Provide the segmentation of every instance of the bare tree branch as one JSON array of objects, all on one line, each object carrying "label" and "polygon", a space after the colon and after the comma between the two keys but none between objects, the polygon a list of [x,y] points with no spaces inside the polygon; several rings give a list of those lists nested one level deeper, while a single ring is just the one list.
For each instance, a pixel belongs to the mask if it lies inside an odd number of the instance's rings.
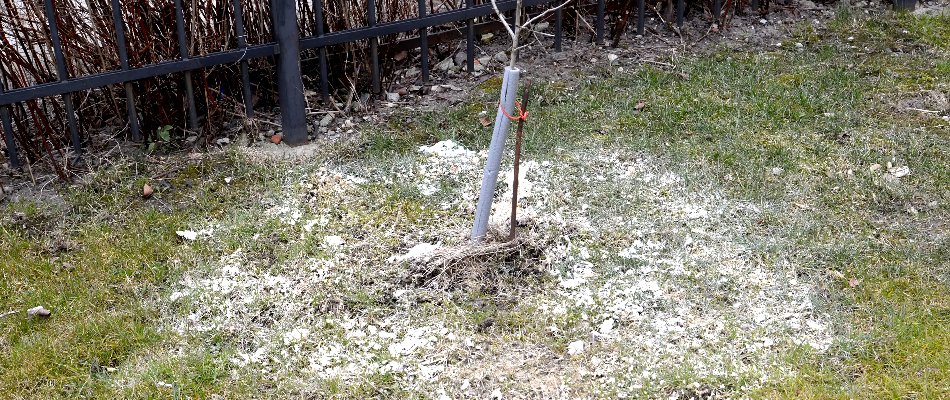
[{"label": "bare tree branch", "polygon": [[512,39],[512,40],[516,40],[516,35],[509,24],[508,24],[506,19],[502,13],[497,6],[496,0],[491,0],[491,3],[494,10],[500,21],[503,25]]},{"label": "bare tree branch", "polygon": [[510,36],[512,41],[510,61],[510,66],[514,68],[517,61],[518,51],[525,46],[520,46],[520,37],[522,30],[530,30],[530,26],[536,22],[546,17],[551,13],[560,9],[575,1],[573,0],[567,0],[555,7],[550,8],[544,11],[540,14],[521,23],[521,19],[523,6],[523,0],[518,0],[515,9],[515,22],[513,27],[508,23],[505,17],[498,7],[496,0],[490,0],[493,8],[498,18]]},{"label": "bare tree branch", "polygon": [[544,18],[552,12],[556,11],[566,6],[575,0],[566,0],[561,4],[555,7],[550,8],[546,10],[540,14],[530,19],[523,24],[521,28],[525,28],[538,21],[539,20]]}]

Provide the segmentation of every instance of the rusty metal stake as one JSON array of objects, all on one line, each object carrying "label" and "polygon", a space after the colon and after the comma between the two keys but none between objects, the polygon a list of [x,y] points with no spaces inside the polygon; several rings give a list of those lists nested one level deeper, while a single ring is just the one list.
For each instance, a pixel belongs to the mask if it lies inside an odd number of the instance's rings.
[{"label": "rusty metal stake", "polygon": [[523,130],[528,110],[528,105],[532,83],[529,79],[526,83],[522,98],[521,110],[519,112],[519,119],[515,141],[514,166],[513,176],[512,197],[512,202],[510,228],[509,241],[515,240],[517,232],[517,213],[518,199],[519,177]]}]

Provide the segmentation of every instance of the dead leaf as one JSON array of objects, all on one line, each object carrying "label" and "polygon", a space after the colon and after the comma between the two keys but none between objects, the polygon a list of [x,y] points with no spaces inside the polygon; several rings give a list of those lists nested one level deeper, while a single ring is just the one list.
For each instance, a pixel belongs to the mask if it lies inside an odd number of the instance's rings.
[{"label": "dead leaf", "polygon": [[487,127],[491,125],[492,124],[490,120],[486,117],[485,118],[484,116],[479,118],[479,122],[481,123],[483,127]]},{"label": "dead leaf", "polygon": [[271,137],[271,142],[275,144],[280,144],[282,140],[282,135],[276,134],[272,136]]},{"label": "dead leaf", "polygon": [[834,270],[829,270],[829,274],[836,278],[841,280],[845,280],[846,278],[842,272]]},{"label": "dead leaf", "polygon": [[146,199],[150,198],[153,194],[154,193],[154,189],[148,184],[144,184],[142,192],[142,197]]},{"label": "dead leaf", "polygon": [[395,60],[393,61],[399,62],[405,60],[408,56],[408,51],[404,50],[394,55],[393,59]]}]

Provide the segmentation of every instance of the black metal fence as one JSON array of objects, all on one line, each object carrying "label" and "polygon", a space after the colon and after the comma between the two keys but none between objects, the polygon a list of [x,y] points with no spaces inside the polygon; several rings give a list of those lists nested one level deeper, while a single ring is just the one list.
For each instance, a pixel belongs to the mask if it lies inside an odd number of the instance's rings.
[{"label": "black metal fence", "polygon": [[[120,11],[119,0],[111,0],[120,69],[112,71],[73,77],[68,75],[53,0],[44,0],[44,4],[56,67],[57,76],[54,82],[34,84],[26,87],[6,89],[0,81],[0,118],[9,159],[12,166],[20,166],[11,120],[10,107],[19,103],[42,98],[60,96],[64,109],[74,154],[78,157],[83,151],[72,93],[118,84],[123,84],[126,98],[128,124],[133,140],[142,140],[136,109],[135,96],[132,82],[149,78],[183,73],[188,109],[188,125],[197,130],[198,122],[191,71],[227,64],[239,64],[244,110],[247,116],[253,115],[252,90],[248,68],[248,60],[276,56],[278,68],[277,79],[284,140],[291,144],[300,144],[307,140],[306,118],[303,82],[300,67],[300,51],[318,50],[319,92],[326,103],[329,99],[327,47],[360,41],[369,41],[370,70],[373,93],[381,92],[378,41],[382,36],[418,32],[421,55],[421,79],[426,83],[429,79],[428,41],[430,28],[450,24],[466,23],[467,68],[470,73],[474,71],[475,20],[495,13],[489,1],[465,0],[465,8],[428,14],[427,0],[418,0],[418,17],[393,22],[377,23],[376,0],[367,1],[367,26],[334,32],[326,32],[323,15],[324,7],[323,0],[313,0],[312,9],[315,14],[315,35],[300,38],[295,0],[272,0],[274,42],[249,46],[246,37],[241,0],[233,0],[233,16],[238,48],[197,56],[189,55],[181,0],[173,0],[180,55],[178,59],[131,68],[126,48],[126,27]],[[577,1],[578,5],[596,7],[595,37],[602,44],[605,34],[606,0]],[[636,8],[638,34],[644,34],[645,0],[636,0],[636,6],[629,0],[622,7]],[[560,52],[563,39],[562,21],[564,12],[555,12],[553,46]],[[555,0],[523,0],[526,8],[561,3]],[[505,13],[516,8],[516,0],[500,0],[497,7]],[[677,26],[682,26],[686,0],[677,0]],[[714,12],[716,16],[721,12],[720,0],[714,0]]]}]

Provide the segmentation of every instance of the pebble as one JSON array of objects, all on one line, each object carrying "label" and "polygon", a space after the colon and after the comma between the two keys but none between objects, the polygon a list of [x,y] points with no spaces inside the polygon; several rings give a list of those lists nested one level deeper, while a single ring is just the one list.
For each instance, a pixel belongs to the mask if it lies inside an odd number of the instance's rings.
[{"label": "pebble", "polygon": [[467,61],[467,53],[465,52],[459,52],[455,54],[454,59],[455,64],[460,66],[464,65]]},{"label": "pebble", "polygon": [[46,318],[50,316],[51,312],[43,306],[37,306],[27,310],[27,315],[35,317]]},{"label": "pebble", "polygon": [[509,60],[509,58],[506,52],[502,51],[497,53],[493,57],[495,61],[496,61],[503,64],[507,63]]},{"label": "pebble", "polygon": [[439,71],[446,72],[453,68],[455,65],[455,63],[452,57],[447,57],[436,65],[435,69]]}]

